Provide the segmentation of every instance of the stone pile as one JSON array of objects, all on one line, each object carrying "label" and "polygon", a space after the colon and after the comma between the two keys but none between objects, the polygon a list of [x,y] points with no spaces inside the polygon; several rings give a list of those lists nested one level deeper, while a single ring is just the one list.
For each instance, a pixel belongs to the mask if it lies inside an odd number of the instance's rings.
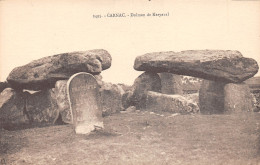
[{"label": "stone pile", "polygon": [[[86,72],[95,76],[100,87],[101,88],[103,84],[100,74],[103,70],[110,68],[112,59],[110,54],[106,50],[100,49],[96,50],[82,51],[55,55],[42,58],[31,62],[26,65],[15,68],[12,70],[7,79],[7,83],[1,83],[1,91],[2,89],[0,100],[0,127],[11,126],[17,124],[24,124],[28,123],[33,124],[39,124],[46,123],[53,124],[60,115],[64,123],[71,123],[71,114],[68,102],[66,85],[69,78],[74,74],[80,72]],[[107,92],[111,89],[107,87],[100,92],[105,91]],[[110,90],[115,91],[114,87]]]},{"label": "stone pile", "polygon": [[[181,94],[181,92],[177,90],[178,86],[178,78],[173,74],[191,76],[204,79],[199,92],[199,100],[200,112],[205,114],[241,111],[251,111],[252,109],[249,93],[248,86],[243,83],[243,82],[257,73],[259,68],[257,62],[253,59],[243,57],[241,53],[237,51],[226,50],[187,50],[189,51],[173,52],[174,51],[166,52],[162,52],[150,53],[136,57],[134,65],[134,69],[138,71],[145,71],[145,74],[149,73],[154,75],[159,74],[161,78],[161,84],[164,86],[160,89],[166,94]],[[143,101],[146,99],[142,99],[142,104],[150,107],[151,101]],[[149,99],[158,101],[159,94],[153,94],[157,98]],[[147,98],[148,96],[147,91],[144,91],[142,96]],[[161,107],[163,107],[165,103],[162,100]],[[133,104],[129,99],[127,103]],[[131,99],[130,93],[127,98]],[[158,88],[155,92],[159,92]],[[166,98],[162,94],[161,97]]]}]

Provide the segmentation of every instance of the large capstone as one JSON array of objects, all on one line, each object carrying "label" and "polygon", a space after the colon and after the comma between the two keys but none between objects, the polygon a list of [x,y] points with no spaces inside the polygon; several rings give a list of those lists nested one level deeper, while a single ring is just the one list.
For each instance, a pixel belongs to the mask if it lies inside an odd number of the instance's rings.
[{"label": "large capstone", "polygon": [[168,72],[176,74],[191,76],[205,79],[210,80],[224,82],[241,82],[253,76],[257,73],[259,68],[257,63],[254,59],[248,58],[243,57],[239,51],[223,50],[190,50],[186,51],[176,52],[171,51],[167,52],[163,52],[149,53],[144,55],[138,56],[135,60],[134,69],[140,71],[144,71],[160,73],[161,72]]},{"label": "large capstone", "polygon": [[106,51],[102,49],[98,49],[96,50],[82,51],[76,52],[66,53],[45,57],[31,62],[26,65],[14,68],[7,78],[8,83],[10,83],[11,87],[15,89],[19,89],[40,90],[50,88],[54,88],[56,81],[61,80],[68,79],[74,74],[80,72],[87,72],[93,74],[98,74],[103,70],[108,69],[111,65],[111,61],[112,59],[110,54]]}]

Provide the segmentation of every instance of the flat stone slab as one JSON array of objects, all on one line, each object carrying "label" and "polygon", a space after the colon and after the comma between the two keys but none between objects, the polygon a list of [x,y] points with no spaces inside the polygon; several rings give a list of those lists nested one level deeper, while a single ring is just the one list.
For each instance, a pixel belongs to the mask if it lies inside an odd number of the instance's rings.
[{"label": "flat stone slab", "polygon": [[100,49],[95,49],[97,50],[82,51],[66,53],[45,57],[31,62],[23,66],[17,67],[12,70],[7,79],[8,83],[10,84],[12,88],[17,89],[41,90],[48,88],[54,88],[56,81],[61,80],[69,79],[73,74],[80,72],[85,72],[90,73],[94,75],[99,73],[103,70],[108,69],[111,65],[111,61],[112,59],[110,54],[106,50]]},{"label": "flat stone slab", "polygon": [[74,75],[68,80],[67,87],[68,95],[72,117],[73,124],[75,129],[76,134],[86,134],[94,130],[96,128],[94,127],[99,127],[103,128],[102,110],[100,106],[101,103],[99,93],[98,84],[95,78],[90,74],[81,72]]},{"label": "flat stone slab", "polygon": [[135,59],[134,69],[138,71],[146,71],[159,73],[164,72],[174,73],[175,74],[191,76],[206,79],[216,81],[227,82],[242,82],[247,79],[254,76],[258,71],[259,68],[257,63],[254,59],[248,58],[243,57],[239,51],[223,50],[186,50],[188,51],[175,52],[171,51],[165,52],[160,52],[150,53],[139,56]]},{"label": "flat stone slab", "polygon": [[173,113],[188,114],[193,113],[197,113],[199,112],[199,108],[196,102],[183,96],[175,94],[176,95],[162,94],[157,92],[149,91],[148,90],[147,95],[146,108],[148,111],[159,112],[161,111]]}]

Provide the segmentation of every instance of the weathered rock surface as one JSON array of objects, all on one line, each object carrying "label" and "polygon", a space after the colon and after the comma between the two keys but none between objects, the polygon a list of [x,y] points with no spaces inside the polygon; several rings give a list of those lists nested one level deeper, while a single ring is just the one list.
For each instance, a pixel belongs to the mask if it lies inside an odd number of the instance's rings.
[{"label": "weathered rock surface", "polygon": [[200,112],[203,114],[219,114],[224,112],[224,89],[225,83],[211,81],[207,80],[203,80],[201,86],[199,93],[199,102]]},{"label": "weathered rock surface", "polygon": [[124,93],[123,89],[119,86],[115,84],[109,83],[103,83],[103,84],[100,90],[101,97],[101,101],[102,107],[103,116],[106,116],[111,114],[116,113],[122,110],[123,109],[122,102],[122,96]]},{"label": "weathered rock surface", "polygon": [[180,75],[172,74],[173,73],[168,73],[162,72],[164,73],[159,73],[159,75],[161,79],[161,84],[162,86],[161,93],[166,94],[181,94],[179,95],[183,94],[182,83],[182,79]]},{"label": "weathered rock surface", "polygon": [[56,119],[57,119],[59,114],[59,110],[57,104],[55,95],[52,89],[48,89],[50,90],[45,90],[33,93],[34,94],[27,94],[26,103],[26,109],[28,116],[29,120],[34,124],[51,124],[55,123]]},{"label": "weathered rock surface", "polygon": [[121,111],[120,113],[128,113],[135,112],[136,111],[136,107],[135,106],[131,106],[127,108],[126,107],[125,111]]},{"label": "weathered rock surface", "polygon": [[100,49],[96,49],[98,50],[93,50],[76,52],[66,53],[50,56],[35,60],[30,63],[26,65],[14,68],[7,78],[8,83],[10,83],[11,87],[14,88],[35,90],[39,90],[49,88],[54,88],[55,82],[59,80],[69,79],[73,74],[80,72],[87,72],[93,74],[98,74],[103,70],[108,69],[111,65],[111,61],[112,59],[110,55],[107,51]]},{"label": "weathered rock surface", "polygon": [[130,90],[130,91],[125,92],[122,96],[122,105],[124,109],[126,109],[131,106],[135,105],[133,101],[132,102],[133,98],[133,91]]},{"label": "weathered rock surface", "polygon": [[126,111],[127,112],[135,112],[136,111],[136,107],[135,106],[131,106],[127,108]]},{"label": "weathered rock surface", "polygon": [[56,82],[54,92],[56,99],[57,104],[59,111],[60,114],[62,118],[62,121],[66,123],[70,123],[72,124],[71,112],[70,108],[69,103],[67,92],[67,81],[69,80],[60,80]]},{"label": "weathered rock surface", "polygon": [[67,86],[69,102],[72,113],[72,117],[74,129],[77,135],[78,134],[87,134],[94,130],[96,129],[94,128],[104,128],[102,115],[102,111],[100,101],[99,86],[96,80],[93,75],[83,72],[73,75],[68,81]]},{"label": "weathered rock surface", "polygon": [[258,76],[254,77],[253,77],[245,81],[244,83],[248,84],[249,88],[250,88],[251,92],[256,92],[260,91],[260,77]]},{"label": "weathered rock surface", "polygon": [[251,93],[254,99],[253,98],[254,102],[254,110],[255,112],[259,112],[260,110],[260,78],[259,76],[257,77],[253,77],[249,79],[244,82],[245,83],[249,86]]},{"label": "weathered rock surface", "polygon": [[140,109],[145,108],[146,102],[147,92],[150,91],[161,92],[161,80],[158,74],[156,73],[148,72],[144,72],[137,78],[136,79],[133,86],[133,93],[131,101],[137,109]]},{"label": "weathered rock surface", "polygon": [[10,88],[10,83],[9,85],[6,81],[4,82],[0,82],[0,94],[4,89],[9,88]]},{"label": "weathered rock surface", "polygon": [[248,58],[243,57],[241,53],[237,51],[233,51],[227,50],[228,51],[220,50],[190,50],[186,51],[176,52],[171,51],[167,52],[162,52],[150,53],[140,56],[136,57],[134,66],[135,70],[141,71],[158,72],[156,73],[164,72],[168,72],[176,74],[192,76],[215,81],[228,82],[241,82],[249,78],[254,76],[257,72],[259,68],[257,63],[254,59]]},{"label": "weathered rock surface", "polygon": [[180,95],[173,95],[163,94],[156,92],[149,91],[147,94],[146,109],[150,111],[156,112],[165,111],[165,112],[178,113],[184,114],[195,113],[199,112],[199,108],[197,104],[191,100],[188,99]]},{"label": "weathered rock surface", "polygon": [[189,100],[191,100],[195,103],[199,105],[199,93],[193,93],[191,94],[187,94],[181,95],[184,97]]},{"label": "weathered rock surface", "polygon": [[260,91],[257,93],[251,93],[251,94],[253,98],[253,107],[254,105],[253,110],[255,112],[260,112]]},{"label": "weathered rock surface", "polygon": [[253,98],[250,92],[250,89],[248,85],[244,83],[239,84],[229,83],[230,84],[226,84],[224,88],[224,96],[225,94],[224,103],[224,108],[226,113],[240,112],[244,112],[253,111],[253,106],[254,102]]},{"label": "weathered rock surface", "polygon": [[101,88],[101,87],[103,84],[102,78],[103,78],[101,74],[96,74],[98,75],[93,75],[96,79],[100,88]]},{"label": "weathered rock surface", "polygon": [[28,124],[29,122],[29,120],[26,114],[25,109],[25,98],[23,93],[21,92],[17,92],[10,88],[7,88],[3,90],[0,95],[0,127],[10,126],[14,125],[23,124]]}]

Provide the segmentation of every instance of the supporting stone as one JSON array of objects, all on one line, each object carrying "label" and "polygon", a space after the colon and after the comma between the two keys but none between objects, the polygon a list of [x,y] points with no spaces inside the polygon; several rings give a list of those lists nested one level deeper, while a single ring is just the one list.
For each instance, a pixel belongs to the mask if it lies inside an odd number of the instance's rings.
[{"label": "supporting stone", "polygon": [[160,92],[161,90],[161,80],[158,74],[156,73],[148,72],[144,72],[137,78],[136,79],[133,86],[133,90],[132,101],[131,101],[137,109],[141,109],[145,108],[146,102],[147,92],[150,91]]},{"label": "supporting stone", "polygon": [[201,86],[199,93],[199,100],[200,112],[203,114],[216,114],[223,113],[224,111],[224,89],[225,83],[218,82],[206,80],[203,80]]},{"label": "supporting stone", "polygon": [[103,116],[107,116],[120,111],[123,109],[122,102],[122,96],[124,92],[122,88],[119,86],[115,84],[109,83],[103,83],[103,84],[100,90],[101,100],[102,108],[102,112]]},{"label": "supporting stone", "polygon": [[248,85],[244,83],[237,84],[233,83],[228,83],[230,84],[226,84],[224,88],[224,96],[225,94],[224,103],[224,108],[225,112],[230,113],[253,111],[253,99],[251,94],[250,93],[250,89]]},{"label": "supporting stone", "polygon": [[122,96],[122,105],[124,109],[126,109],[131,106],[134,106],[135,105],[133,101],[133,91],[130,90],[130,91],[125,92]]},{"label": "supporting stone", "polygon": [[3,127],[14,127],[12,126],[17,125],[28,124],[29,122],[29,120],[27,115],[25,111],[25,97],[22,91],[16,91],[10,88],[5,88],[0,94],[0,128]]},{"label": "supporting stone", "polygon": [[173,73],[162,72],[164,73],[159,73],[160,79],[161,77],[161,82],[162,86],[161,93],[166,94],[181,94],[179,95],[183,94],[182,85],[182,79],[180,75],[172,74]]},{"label": "supporting stone", "polygon": [[35,125],[48,124],[54,124],[57,119],[59,115],[59,110],[57,104],[56,97],[54,91],[51,89],[47,89],[45,90],[40,91],[30,94],[31,93],[27,93],[26,100],[26,112],[28,115],[30,122]]},{"label": "supporting stone", "polygon": [[59,111],[60,114],[62,118],[62,121],[66,123],[71,123],[72,125],[71,111],[70,109],[69,102],[67,94],[67,80],[60,80],[56,82],[54,91],[55,93],[57,104]]}]

